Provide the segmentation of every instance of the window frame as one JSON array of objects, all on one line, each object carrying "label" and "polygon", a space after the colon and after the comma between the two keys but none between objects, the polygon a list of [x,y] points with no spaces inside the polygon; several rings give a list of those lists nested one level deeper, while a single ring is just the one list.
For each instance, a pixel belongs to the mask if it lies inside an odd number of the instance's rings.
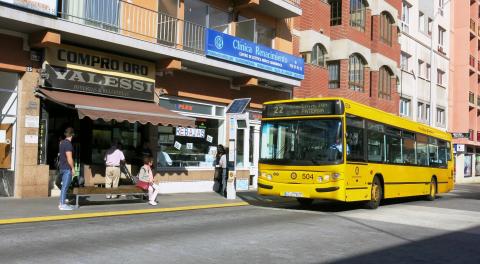
[{"label": "window frame", "polygon": [[366,22],[367,17],[366,16],[366,11],[367,5],[364,0],[350,0],[350,8],[349,12],[350,16],[349,23],[350,27],[354,28],[362,32],[365,32]]},{"label": "window frame", "polygon": [[[328,71],[328,85],[329,89],[335,89],[340,88],[340,70],[341,64],[340,66],[340,61],[336,60],[337,61],[329,61],[326,63]],[[334,79],[331,77],[335,77],[331,75],[337,75],[335,76],[338,78]]]},{"label": "window frame", "polygon": [[349,58],[349,66],[348,70],[349,80],[349,89],[356,91],[363,92],[364,92],[365,78],[364,73],[365,75],[365,68],[366,64],[361,56],[357,54],[352,54]]},{"label": "window frame", "polygon": [[391,16],[388,12],[385,11],[380,14],[380,41],[390,46],[392,46],[393,32],[392,28],[394,23],[394,21]]},{"label": "window frame", "polygon": [[330,20],[330,26],[334,26],[341,25],[342,23],[342,0],[329,0],[328,2],[330,5],[330,15],[331,13]]},{"label": "window frame", "polygon": [[385,66],[381,66],[379,70],[378,85],[378,96],[379,98],[391,100],[391,92],[393,74],[389,68]]}]

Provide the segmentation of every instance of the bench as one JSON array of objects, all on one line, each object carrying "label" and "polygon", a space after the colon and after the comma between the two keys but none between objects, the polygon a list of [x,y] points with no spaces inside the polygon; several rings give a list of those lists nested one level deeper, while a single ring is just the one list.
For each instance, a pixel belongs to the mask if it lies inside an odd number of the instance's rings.
[{"label": "bench", "polygon": [[76,207],[79,208],[79,197],[82,197],[96,195],[105,195],[109,194],[118,195],[141,195],[141,199],[143,200],[144,196],[148,195],[148,192],[134,185],[127,185],[123,186],[120,186],[116,188],[112,188],[90,187],[78,187],[74,188],[72,194],[76,195]]}]

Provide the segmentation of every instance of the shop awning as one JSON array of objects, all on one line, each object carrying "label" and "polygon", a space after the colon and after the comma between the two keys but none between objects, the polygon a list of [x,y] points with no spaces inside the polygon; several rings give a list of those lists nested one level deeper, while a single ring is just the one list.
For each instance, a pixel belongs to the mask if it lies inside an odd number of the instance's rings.
[{"label": "shop awning", "polygon": [[160,106],[156,103],[150,102],[134,101],[125,99],[113,98],[91,95],[43,89],[37,89],[37,95],[51,101],[61,104],[68,105],[77,109],[80,118],[88,117],[94,120],[99,119],[103,119],[104,121],[115,120],[120,122],[127,121],[131,123],[138,122],[144,124],[148,123],[166,125],[188,127],[193,127],[195,124],[195,119],[178,114]]}]

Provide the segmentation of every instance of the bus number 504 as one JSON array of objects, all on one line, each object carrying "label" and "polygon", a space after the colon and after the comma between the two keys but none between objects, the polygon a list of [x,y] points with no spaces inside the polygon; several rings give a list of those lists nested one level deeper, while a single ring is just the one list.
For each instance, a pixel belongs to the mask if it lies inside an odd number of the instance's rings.
[{"label": "bus number 504", "polygon": [[305,173],[303,174],[302,175],[302,179],[313,179],[314,178],[313,174]]}]

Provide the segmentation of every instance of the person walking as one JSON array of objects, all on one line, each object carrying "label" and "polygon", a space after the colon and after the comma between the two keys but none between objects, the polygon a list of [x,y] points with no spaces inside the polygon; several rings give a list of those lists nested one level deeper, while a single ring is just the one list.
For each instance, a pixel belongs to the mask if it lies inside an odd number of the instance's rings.
[{"label": "person walking", "polygon": [[65,203],[67,194],[72,178],[75,173],[74,163],[73,158],[73,146],[71,142],[74,135],[74,131],[72,127],[68,127],[65,131],[64,134],[66,138],[60,142],[59,147],[59,167],[61,178],[61,190],[59,206],[58,205],[59,210],[73,210],[73,207]]},{"label": "person walking", "polygon": [[153,162],[153,161],[152,157],[148,156],[144,157],[144,164],[139,171],[138,178],[139,181],[136,186],[144,190],[148,190],[149,200],[149,204],[154,206],[157,205],[156,199],[158,195],[159,191],[159,189],[154,187],[154,179],[152,170]]},{"label": "person walking", "polygon": [[[120,174],[120,167],[121,163],[125,162],[125,157],[122,151],[119,149],[117,141],[113,141],[112,146],[107,151],[104,159],[105,159],[106,168],[105,175],[105,188],[117,188],[119,184]],[[117,198],[117,195],[106,194],[107,199],[113,198]]]}]

